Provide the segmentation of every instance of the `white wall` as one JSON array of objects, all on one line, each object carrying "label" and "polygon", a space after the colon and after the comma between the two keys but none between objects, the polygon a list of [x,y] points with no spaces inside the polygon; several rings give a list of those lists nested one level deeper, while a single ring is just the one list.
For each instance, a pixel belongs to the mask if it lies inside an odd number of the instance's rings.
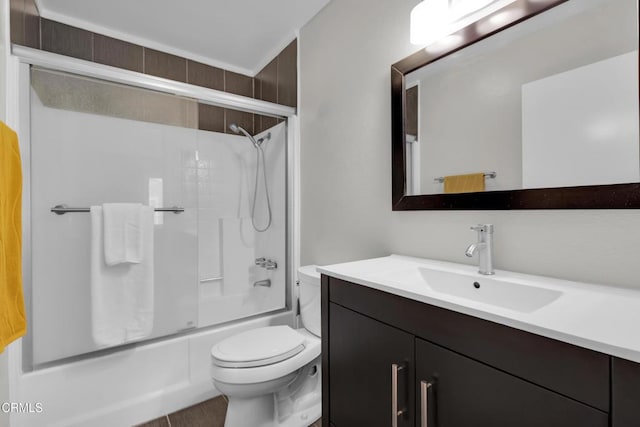
[{"label": "white wall", "polygon": [[[0,120],[4,121],[6,117],[6,55],[8,54],[9,0],[0,0]],[[0,405],[4,402],[9,400],[8,365],[7,351],[0,354]],[[0,427],[8,427],[9,423],[9,416],[0,411]]]},{"label": "white wall", "polygon": [[389,65],[410,53],[411,48],[391,41],[408,39],[409,12],[415,1],[383,1],[334,0],[300,31],[301,195],[301,265],[312,263],[322,264],[388,254],[390,250],[389,229],[391,218],[390,140],[390,100]]},{"label": "white wall", "polygon": [[390,65],[416,50],[409,42],[409,13],[418,0],[385,1],[334,0],[302,29],[300,39],[301,131],[301,264],[328,264],[393,253],[397,253],[465,263],[477,262],[464,257],[465,247],[475,240],[475,233],[468,229],[471,224],[490,222],[495,224],[496,268],[579,280],[640,288],[640,271],[638,238],[640,234],[640,213],[632,210],[467,212],[391,212]]},{"label": "white wall", "polygon": [[524,84],[522,88],[522,174],[523,188],[536,188],[640,182],[638,131],[638,50],[630,52]]}]

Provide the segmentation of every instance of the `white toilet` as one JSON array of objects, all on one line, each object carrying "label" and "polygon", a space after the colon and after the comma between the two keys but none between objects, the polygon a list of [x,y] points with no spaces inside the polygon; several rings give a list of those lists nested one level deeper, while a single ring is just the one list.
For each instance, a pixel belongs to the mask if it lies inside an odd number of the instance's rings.
[{"label": "white toilet", "polygon": [[314,265],[302,267],[298,270],[301,321],[305,328],[293,329],[288,326],[273,326],[248,330],[225,339],[211,348],[212,364],[211,373],[215,387],[229,398],[225,427],[307,427],[321,416],[321,400],[320,277]]}]

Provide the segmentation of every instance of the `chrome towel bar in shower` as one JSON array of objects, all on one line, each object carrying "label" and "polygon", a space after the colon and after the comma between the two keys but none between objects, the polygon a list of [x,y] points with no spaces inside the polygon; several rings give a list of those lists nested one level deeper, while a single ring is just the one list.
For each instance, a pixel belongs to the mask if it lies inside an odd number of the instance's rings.
[{"label": "chrome towel bar in shower", "polygon": [[[62,205],[57,205],[51,208],[50,211],[59,215],[62,215],[66,213],[75,213],[90,212],[90,208],[86,207],[70,207],[64,204],[60,204]],[[172,207],[161,207],[153,209],[157,212],[172,212],[176,214],[182,213],[185,209],[181,207],[174,206]]]}]

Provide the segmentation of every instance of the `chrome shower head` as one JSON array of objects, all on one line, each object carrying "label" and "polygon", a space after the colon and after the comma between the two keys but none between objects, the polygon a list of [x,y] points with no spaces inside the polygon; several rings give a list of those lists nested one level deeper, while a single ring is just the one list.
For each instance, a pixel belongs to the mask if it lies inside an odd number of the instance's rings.
[{"label": "chrome shower head", "polygon": [[235,123],[233,123],[229,125],[229,129],[233,132],[237,134],[243,133],[246,137],[250,139],[255,148],[259,148],[259,145],[253,137],[243,128],[239,126]]}]

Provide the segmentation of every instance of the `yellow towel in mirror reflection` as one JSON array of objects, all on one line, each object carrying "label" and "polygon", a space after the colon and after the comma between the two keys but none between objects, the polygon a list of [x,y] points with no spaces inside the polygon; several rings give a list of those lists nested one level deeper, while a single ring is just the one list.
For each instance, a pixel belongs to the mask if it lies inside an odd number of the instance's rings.
[{"label": "yellow towel in mirror reflection", "polygon": [[457,193],[480,192],[485,190],[485,173],[473,173],[475,174],[456,175],[444,177],[444,193]]}]

